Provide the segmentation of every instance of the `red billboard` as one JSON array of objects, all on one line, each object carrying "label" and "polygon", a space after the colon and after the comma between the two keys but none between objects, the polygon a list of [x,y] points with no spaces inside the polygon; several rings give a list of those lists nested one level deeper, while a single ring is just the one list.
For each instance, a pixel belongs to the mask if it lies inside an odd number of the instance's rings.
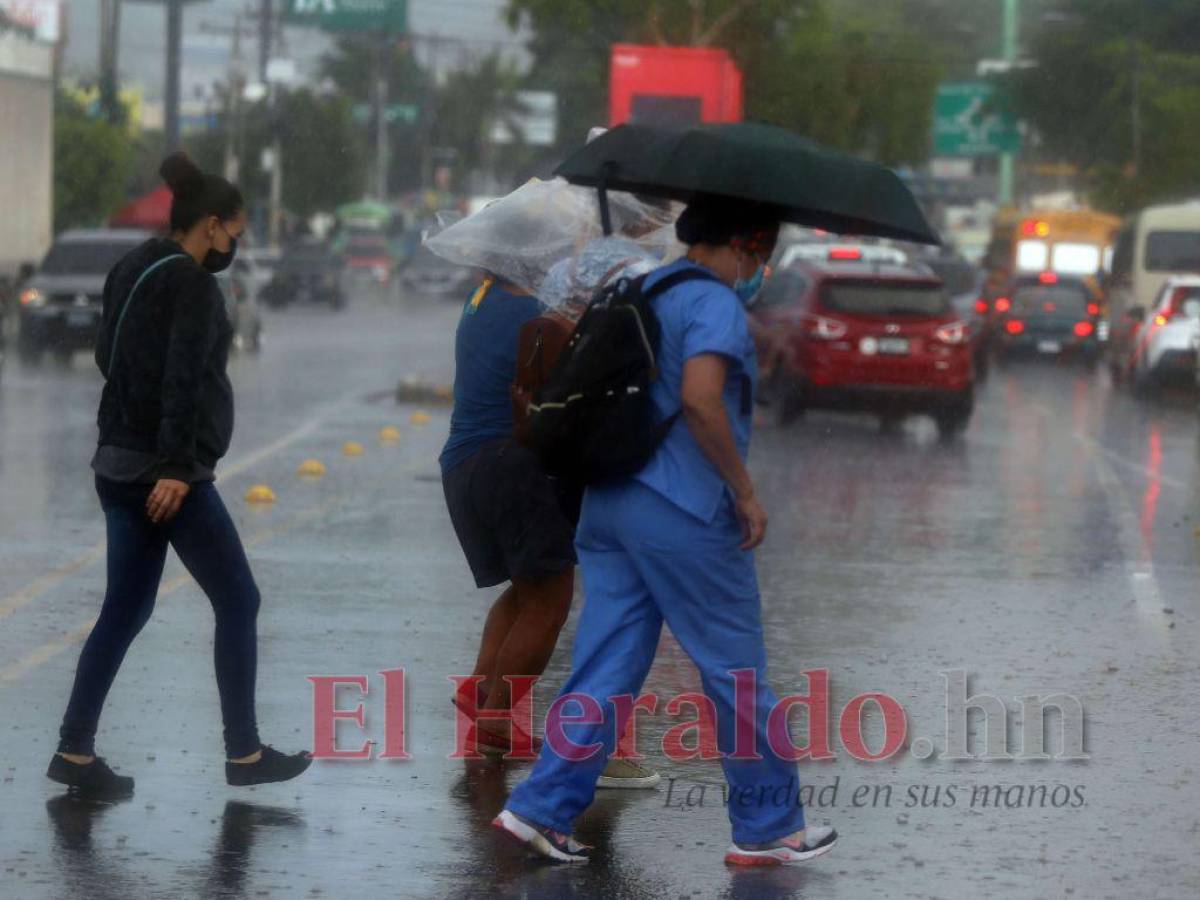
[{"label": "red billboard", "polygon": [[717,48],[650,46],[618,44],[612,46],[610,76],[610,126],[627,123],[667,125],[740,122],[743,114],[742,75],[727,51]]}]

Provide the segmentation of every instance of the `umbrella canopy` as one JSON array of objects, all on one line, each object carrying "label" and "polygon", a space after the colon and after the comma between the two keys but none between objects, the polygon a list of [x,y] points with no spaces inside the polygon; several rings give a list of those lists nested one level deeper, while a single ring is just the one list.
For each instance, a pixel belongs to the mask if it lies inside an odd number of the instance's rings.
[{"label": "umbrella canopy", "polygon": [[891,169],[832,150],[779,128],[762,124],[741,123],[697,126],[679,130],[624,124],[595,139],[564,161],[555,173],[572,183],[607,190],[620,190],[687,201],[699,194],[712,194],[772,205],[780,209],[782,220],[839,233],[891,238],[933,244],[941,243],[910,192]]},{"label": "umbrella canopy", "polygon": [[109,218],[110,227],[145,229],[155,231],[164,231],[169,227],[170,211],[173,200],[173,196],[169,188],[162,186],[124,206]]}]

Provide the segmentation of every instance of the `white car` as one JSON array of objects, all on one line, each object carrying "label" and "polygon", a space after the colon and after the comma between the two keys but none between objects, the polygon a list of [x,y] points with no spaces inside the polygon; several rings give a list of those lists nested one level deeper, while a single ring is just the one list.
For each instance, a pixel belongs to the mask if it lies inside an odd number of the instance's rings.
[{"label": "white car", "polygon": [[249,267],[247,273],[252,281],[256,299],[270,281],[282,255],[281,250],[261,247],[252,247],[239,252],[235,262],[235,267],[244,262]]},{"label": "white car", "polygon": [[255,352],[260,349],[262,340],[262,324],[258,301],[259,293],[260,269],[249,259],[243,259],[239,254],[231,268],[216,276],[226,302],[227,313],[234,328],[233,345],[235,350]]},{"label": "white car", "polygon": [[777,269],[783,270],[799,261],[822,264],[843,262],[901,266],[906,266],[909,261],[908,255],[898,248],[884,245],[813,242],[794,244],[783,249]]},{"label": "white car", "polygon": [[[1134,387],[1146,388],[1157,382],[1170,379],[1192,382],[1196,375],[1197,349],[1200,345],[1200,276],[1172,276],[1163,284],[1150,310],[1145,310],[1135,334],[1131,356],[1128,362],[1128,372]],[[1131,310],[1132,317],[1136,319],[1138,310]]]}]

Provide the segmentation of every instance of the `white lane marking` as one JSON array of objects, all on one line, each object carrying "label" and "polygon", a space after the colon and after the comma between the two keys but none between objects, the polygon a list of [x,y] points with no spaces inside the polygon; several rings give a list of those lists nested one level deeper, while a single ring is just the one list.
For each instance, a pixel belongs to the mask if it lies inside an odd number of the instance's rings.
[{"label": "white lane marking", "polygon": [[7,617],[23,607],[40,595],[52,589],[65,580],[103,557],[105,550],[105,542],[98,542],[83,554],[70,562],[51,571],[6,596],[0,603],[0,619]]},{"label": "white lane marking", "polygon": [[[65,635],[41,645],[22,658],[0,670],[0,685],[13,682],[74,645],[85,641],[98,618],[92,617]],[[301,512],[277,525],[260,530],[244,542],[245,548],[251,548],[313,520],[317,519],[349,498],[346,494],[338,494],[312,508]],[[193,581],[190,575],[183,573],[171,579],[159,587],[158,600]],[[425,457],[418,457],[402,466],[400,472],[411,475],[426,465]]]},{"label": "white lane marking", "polygon": [[1190,487],[1187,483],[1163,474],[1155,472],[1148,467],[1124,456],[1104,446],[1089,436],[1079,431],[1073,431],[1073,437],[1089,449],[1110,461],[1159,482],[1163,485],[1182,490]]},{"label": "white lane marking", "polygon": [[[222,467],[216,478],[217,483],[240,474],[255,465],[273,456],[316,431],[325,421],[361,394],[358,390],[344,395],[321,408],[319,412],[280,438],[251,452],[232,463]],[[106,544],[102,539],[77,558],[37,578],[33,581],[0,599],[0,621],[13,614],[75,574],[103,558]]]},{"label": "white lane marking", "polygon": [[[1149,477],[1159,479],[1165,483],[1167,479],[1138,464],[1119,456],[1101,445],[1088,435],[1076,430],[1071,435],[1087,452],[1096,473],[1097,480],[1109,501],[1117,527],[1118,541],[1124,561],[1134,604],[1140,615],[1159,627],[1160,634],[1165,634],[1169,618],[1162,612],[1163,606],[1160,589],[1155,572],[1152,552],[1142,535],[1141,522],[1130,498],[1108,458],[1114,456]],[[1035,413],[1047,419],[1054,419],[1055,413],[1044,404],[1034,404]]]},{"label": "white lane marking", "polygon": [[[0,670],[0,684],[13,682],[47,662],[60,653],[85,640],[98,620],[93,616],[63,636],[42,644],[23,657]],[[344,499],[343,495],[338,495],[275,526],[261,530],[249,538],[243,545],[248,549],[315,519],[327,512]],[[183,573],[163,583],[160,587],[156,599],[160,600],[194,581],[189,574]]]}]

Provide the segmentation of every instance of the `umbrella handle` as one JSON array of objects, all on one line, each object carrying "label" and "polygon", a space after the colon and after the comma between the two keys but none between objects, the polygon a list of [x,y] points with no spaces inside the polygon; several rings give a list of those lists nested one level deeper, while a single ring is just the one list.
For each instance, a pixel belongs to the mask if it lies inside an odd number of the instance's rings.
[{"label": "umbrella handle", "polygon": [[615,165],[610,161],[602,165],[597,188],[602,230],[605,237],[611,236],[613,232],[608,196],[607,182],[609,174],[615,169]]}]

